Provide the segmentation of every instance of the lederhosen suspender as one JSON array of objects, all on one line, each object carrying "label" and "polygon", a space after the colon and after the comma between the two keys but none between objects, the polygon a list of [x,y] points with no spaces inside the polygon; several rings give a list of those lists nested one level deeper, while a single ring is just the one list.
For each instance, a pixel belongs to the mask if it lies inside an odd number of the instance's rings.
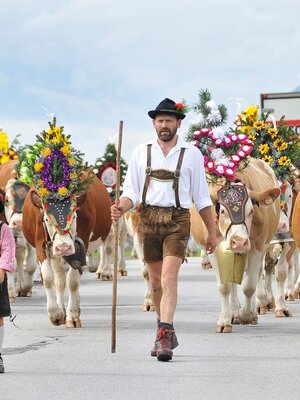
[{"label": "lederhosen suspender", "polygon": [[142,202],[145,206],[146,202],[146,197],[147,191],[149,187],[151,178],[158,179],[164,181],[168,181],[173,180],[173,188],[175,192],[175,199],[177,208],[181,208],[179,198],[179,181],[180,171],[182,164],[185,148],[181,148],[181,149],[177,164],[175,171],[168,171],[163,169],[151,170],[151,148],[152,144],[147,144],[147,158],[146,177],[142,197]]}]

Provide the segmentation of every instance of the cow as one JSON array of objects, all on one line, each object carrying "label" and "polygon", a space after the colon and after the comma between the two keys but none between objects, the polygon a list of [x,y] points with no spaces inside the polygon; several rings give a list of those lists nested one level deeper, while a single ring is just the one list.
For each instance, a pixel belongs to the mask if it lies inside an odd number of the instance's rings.
[{"label": "cow", "polygon": [[[89,264],[88,268],[90,272],[95,272],[96,278],[101,280],[106,281],[112,280],[113,276],[112,269],[114,249],[114,236],[115,224],[113,224],[111,229],[105,241],[100,244],[100,248],[94,248],[90,247],[88,254],[89,260]],[[127,276],[126,262],[125,255],[125,247],[127,236],[127,229],[124,217],[119,220],[118,253],[118,266],[117,268],[119,276]]]},{"label": "cow", "polygon": [[300,192],[298,192],[294,205],[294,207],[292,215],[292,234],[296,244],[299,250],[300,248]]},{"label": "cow", "polygon": [[[221,299],[221,310],[216,329],[216,333],[227,333],[232,332],[232,323],[257,324],[258,320],[254,296],[259,277],[262,271],[262,263],[269,244],[273,237],[278,224],[280,210],[278,197],[280,192],[274,173],[266,163],[258,159],[251,158],[247,167],[236,173],[237,182],[222,186],[209,184],[210,194],[213,202],[216,206],[215,214],[216,222],[216,234],[219,245],[215,252],[209,256],[211,263],[217,274],[218,286]],[[241,284],[245,298],[244,304],[240,307],[237,295],[237,288],[235,283],[225,283],[220,280],[219,268],[222,268],[222,261],[218,260],[218,253],[223,246],[235,254],[247,255],[247,260]],[[199,245],[204,249],[207,231],[198,211],[192,206],[191,213],[191,232]],[[262,302],[265,294],[258,289],[257,295]]]},{"label": "cow", "polygon": [[17,168],[18,160],[13,160],[0,166],[0,187],[4,188],[3,193],[3,199],[5,210],[5,221],[12,230],[16,243],[16,259],[17,281],[15,286],[15,273],[8,273],[8,287],[9,297],[11,302],[15,301],[16,296],[30,297],[32,295],[33,279],[34,273],[37,267],[37,263],[35,250],[31,247],[25,239],[22,230],[22,209],[25,198],[29,190],[29,186],[25,183],[18,180]]},{"label": "cow", "polygon": [[[25,238],[36,250],[38,262],[41,270],[41,275],[47,298],[47,310],[49,318],[52,324],[59,325],[66,323],[67,328],[81,328],[79,287],[80,269],[85,263],[85,251],[96,242],[104,241],[109,233],[111,226],[110,208],[111,204],[109,195],[105,187],[99,179],[90,171],[86,191],[68,196],[62,201],[51,199],[42,200],[34,186],[30,190],[25,200],[23,210],[23,230]],[[66,283],[69,291],[69,299],[66,311],[64,303],[64,294]]]},{"label": "cow", "polygon": [[147,266],[143,261],[143,251],[141,243],[139,238],[138,229],[140,219],[141,205],[139,204],[132,210],[131,210],[125,214],[125,218],[127,229],[129,234],[133,240],[133,246],[137,254],[138,258],[142,263],[142,270],[144,281],[145,287],[143,307],[143,311],[154,311],[154,307],[152,302],[151,293],[151,287],[149,278],[149,274]]}]

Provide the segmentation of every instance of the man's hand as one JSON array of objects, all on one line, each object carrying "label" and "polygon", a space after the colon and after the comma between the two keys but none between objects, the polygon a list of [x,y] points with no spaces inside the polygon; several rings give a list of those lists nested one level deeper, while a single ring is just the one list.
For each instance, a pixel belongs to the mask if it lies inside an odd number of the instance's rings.
[{"label": "man's hand", "polygon": [[209,234],[208,235],[206,242],[206,253],[208,254],[212,254],[214,251],[217,245],[217,241],[216,236],[214,232],[213,232]]},{"label": "man's hand", "polygon": [[4,270],[0,268],[0,284],[2,284],[4,280],[5,275],[5,271]]},{"label": "man's hand", "polygon": [[111,207],[111,219],[114,220],[118,220],[124,213],[124,212],[121,206],[116,206],[114,203]]},{"label": "man's hand", "polygon": [[118,206],[115,204],[114,203],[111,207],[111,219],[113,220],[117,220],[130,209],[134,206],[133,205],[132,201],[128,198],[121,198]]}]

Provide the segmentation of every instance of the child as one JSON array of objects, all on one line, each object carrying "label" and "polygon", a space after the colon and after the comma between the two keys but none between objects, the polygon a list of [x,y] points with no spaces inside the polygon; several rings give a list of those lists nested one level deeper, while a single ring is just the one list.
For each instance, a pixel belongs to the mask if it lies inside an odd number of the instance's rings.
[{"label": "child", "polygon": [[[10,308],[7,285],[7,280],[6,271],[13,272],[15,268],[14,264],[15,258],[15,241],[12,232],[6,223],[0,221],[0,373],[4,373],[4,367],[3,360],[1,354],[4,337],[4,325],[3,318],[9,316],[10,316]],[[3,202],[0,198],[0,215],[4,210]]]}]

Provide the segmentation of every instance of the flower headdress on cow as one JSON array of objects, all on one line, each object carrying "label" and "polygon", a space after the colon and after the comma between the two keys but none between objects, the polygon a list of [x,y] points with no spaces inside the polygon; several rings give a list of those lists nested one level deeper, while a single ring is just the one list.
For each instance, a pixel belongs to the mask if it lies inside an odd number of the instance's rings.
[{"label": "flower headdress on cow", "polygon": [[7,134],[7,133],[2,130],[2,128],[0,128],[0,164],[4,164],[12,160],[17,160],[18,158],[15,147],[19,144],[18,137],[21,135],[17,135],[17,136],[9,146],[9,142]]},{"label": "flower headdress on cow", "polygon": [[[111,198],[114,199],[115,197],[115,189],[117,177],[116,169],[117,151],[115,144],[111,143],[108,143],[105,149],[104,155],[101,157],[96,159],[95,165],[93,168],[93,170],[96,175],[102,182],[105,186],[110,194]],[[120,161],[120,192],[122,192],[122,186],[127,170],[127,164],[121,156]]]},{"label": "flower headdress on cow", "polygon": [[70,135],[66,136],[63,131],[64,127],[56,127],[56,119],[54,116],[52,122],[48,122],[50,127],[47,131],[43,131],[36,136],[36,144],[30,147],[25,159],[20,169],[21,179],[25,181],[31,181],[35,186],[42,200],[49,199],[59,201],[71,196],[83,189],[80,179],[81,174],[86,167],[83,161],[83,154],[72,147],[70,140]]},{"label": "flower headdress on cow", "polygon": [[255,158],[259,158],[268,163],[274,171],[277,178],[281,181],[287,180],[291,172],[291,166],[299,167],[300,159],[300,141],[299,136],[294,133],[293,129],[286,124],[283,116],[277,124],[271,113],[264,113],[259,119],[259,107],[252,105],[237,115],[235,120],[236,130],[237,134],[241,133],[246,134],[248,138],[252,141],[253,151],[251,156]]},{"label": "flower headdress on cow", "polygon": [[189,141],[202,152],[204,159],[204,163],[208,182],[218,184],[225,179],[232,182],[235,178],[235,173],[245,168],[249,162],[249,156],[253,149],[251,140],[243,133],[238,133],[233,130],[227,131],[221,126],[225,124],[227,117],[227,108],[223,105],[218,105],[212,100],[212,96],[208,90],[201,90],[199,93],[199,100],[198,104],[194,105],[193,109],[197,116],[196,119],[192,120],[186,138]]}]

